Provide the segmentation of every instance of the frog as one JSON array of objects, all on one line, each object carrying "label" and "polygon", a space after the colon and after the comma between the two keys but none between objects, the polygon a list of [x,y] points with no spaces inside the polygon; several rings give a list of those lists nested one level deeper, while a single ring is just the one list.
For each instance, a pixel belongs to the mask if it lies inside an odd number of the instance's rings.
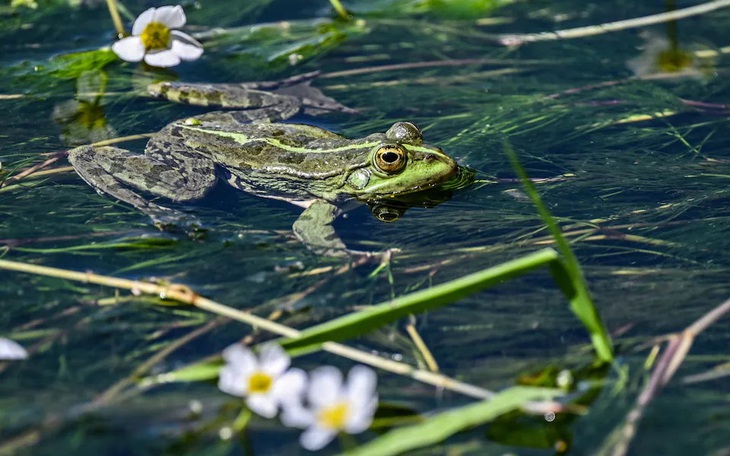
[{"label": "frog", "polygon": [[177,204],[200,200],[221,180],[235,188],[256,196],[286,201],[304,209],[292,227],[295,237],[316,254],[333,257],[373,254],[348,248],[336,233],[332,222],[355,204],[386,200],[431,189],[455,177],[459,171],[458,162],[439,148],[425,143],[421,129],[409,121],[396,121],[383,133],[374,133],[359,139],[348,139],[323,128],[307,124],[282,122],[300,111],[314,115],[334,111],[353,112],[309,85],[313,75],[307,74],[276,82],[239,84],[157,83],[147,87],[151,95],[191,104],[229,108],[172,121],[150,137],[142,153],[108,145],[86,145],[69,150],[68,158],[78,175],[97,191],[129,204],[148,215],[156,226],[164,229],[185,223],[186,215],[157,202],[159,196]]}]

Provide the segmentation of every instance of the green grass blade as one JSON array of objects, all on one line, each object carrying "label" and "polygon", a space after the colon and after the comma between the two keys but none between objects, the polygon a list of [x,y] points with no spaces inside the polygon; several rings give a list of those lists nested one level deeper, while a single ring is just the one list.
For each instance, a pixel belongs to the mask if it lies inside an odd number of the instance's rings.
[{"label": "green grass blade", "polygon": [[554,279],[569,300],[571,310],[581,321],[589,332],[593,345],[600,360],[607,362],[611,362],[614,358],[612,341],[592,300],[580,265],[556,222],[542,201],[533,183],[529,179],[521,165],[516,154],[509,144],[505,143],[504,148],[516,173],[519,177],[527,193],[537,208],[538,212],[554,238],[558,251],[562,254],[562,259],[552,263],[550,269]]},{"label": "green grass blade", "polygon": [[503,391],[491,399],[444,412],[431,417],[420,423],[396,429],[366,444],[345,453],[346,456],[376,455],[381,456],[397,455],[407,451],[435,444],[460,431],[489,422],[506,413],[520,408],[525,402],[539,400],[547,400],[561,395],[565,392],[558,389],[517,386]]},{"label": "green grass blade", "polygon": [[220,370],[224,363],[222,359],[217,359],[212,361],[208,360],[191,364],[175,370],[158,375],[152,375],[144,378],[139,382],[142,384],[156,384],[161,383],[184,382],[212,381],[218,378]]},{"label": "green grass blade", "polygon": [[436,286],[409,294],[371,307],[365,310],[347,315],[302,331],[301,337],[283,340],[282,346],[288,350],[302,348],[333,340],[338,341],[353,337],[411,314],[422,312],[446,305],[471,294],[528,272],[557,260],[558,255],[555,250],[548,248],[530,254]]}]

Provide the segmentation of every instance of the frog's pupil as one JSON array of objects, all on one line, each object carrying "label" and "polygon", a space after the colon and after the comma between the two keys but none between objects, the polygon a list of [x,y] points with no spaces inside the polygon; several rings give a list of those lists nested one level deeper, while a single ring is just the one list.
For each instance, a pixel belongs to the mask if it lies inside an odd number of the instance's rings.
[{"label": "frog's pupil", "polygon": [[387,152],[382,155],[382,157],[383,161],[390,164],[395,163],[399,158],[398,154],[394,152]]}]

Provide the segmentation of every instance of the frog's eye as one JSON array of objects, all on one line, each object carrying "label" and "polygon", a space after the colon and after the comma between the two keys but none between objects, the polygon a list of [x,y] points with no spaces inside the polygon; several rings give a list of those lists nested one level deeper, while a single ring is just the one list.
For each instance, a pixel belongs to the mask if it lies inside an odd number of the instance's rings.
[{"label": "frog's eye", "polygon": [[406,153],[402,148],[396,145],[383,145],[378,148],[374,155],[374,165],[380,170],[388,174],[393,174],[399,172],[405,167],[406,161]]}]

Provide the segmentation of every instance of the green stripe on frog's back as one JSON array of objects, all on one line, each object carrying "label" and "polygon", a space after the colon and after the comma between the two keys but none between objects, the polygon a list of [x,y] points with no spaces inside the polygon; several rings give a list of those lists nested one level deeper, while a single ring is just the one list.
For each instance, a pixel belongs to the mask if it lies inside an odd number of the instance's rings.
[{"label": "green stripe on frog's back", "polygon": [[[378,145],[382,141],[368,141],[356,144],[352,141],[342,140],[348,144],[338,147],[332,147],[320,148],[295,146],[284,143],[277,139],[272,137],[255,137],[242,133],[226,131],[214,131],[204,128],[185,125],[180,125],[183,129],[198,131],[218,136],[232,139],[241,145],[246,145],[251,142],[264,142],[274,147],[290,152],[306,154],[335,154],[339,152],[347,152],[353,150],[365,150],[369,152],[372,148]],[[305,125],[296,125],[299,127],[305,127],[320,130],[319,128]],[[342,139],[340,136],[334,135],[337,138]],[[281,125],[289,125],[287,124],[278,124]]]},{"label": "green stripe on frog's back", "polygon": [[284,175],[305,180],[341,177],[349,171],[369,165],[368,157],[370,150],[379,143],[373,136],[359,141],[350,141],[335,134],[315,127],[293,124],[239,124],[232,125],[227,122],[200,122],[204,116],[200,118],[176,123],[170,126],[169,134],[182,139],[187,146],[219,163],[224,160],[228,168],[234,167],[253,170],[274,175]]},{"label": "green stripe on frog's back", "polygon": [[[371,135],[359,141],[346,140],[338,135],[320,128],[301,124],[255,124],[259,126],[294,125],[298,130],[305,131],[309,137],[317,136],[321,139],[330,141],[334,139],[346,143],[339,147],[302,147],[284,143],[273,137],[253,137],[244,133],[210,129],[202,127],[180,124],[179,126],[186,129],[202,131],[208,134],[214,134],[218,136],[230,138],[242,145],[256,141],[265,142],[276,148],[295,153],[312,154],[333,154],[355,150],[364,150],[368,152],[384,141],[384,136],[380,134]],[[413,151],[438,155],[444,157],[449,156],[435,147],[408,144],[404,146]],[[284,133],[283,137],[288,137]]]}]

